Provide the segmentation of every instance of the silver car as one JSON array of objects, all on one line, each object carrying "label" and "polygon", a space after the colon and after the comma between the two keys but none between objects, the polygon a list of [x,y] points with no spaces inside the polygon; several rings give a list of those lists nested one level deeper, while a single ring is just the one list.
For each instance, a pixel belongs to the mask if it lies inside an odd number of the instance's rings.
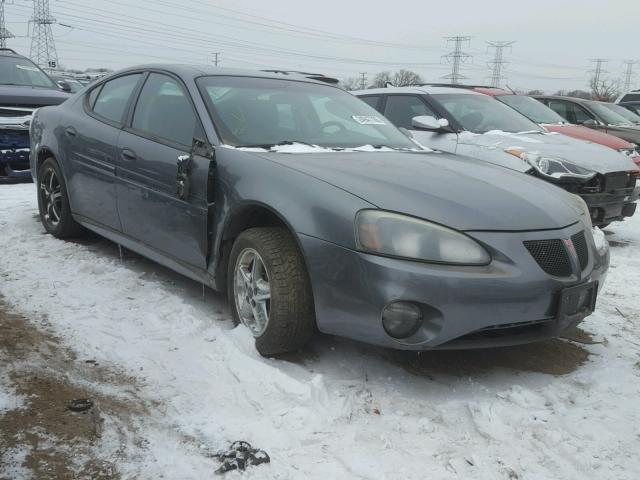
[{"label": "silver car", "polygon": [[393,87],[352,92],[381,112],[397,126],[410,130],[414,138],[425,146],[446,152],[464,155],[533,175],[560,186],[566,190],[580,195],[589,207],[594,225],[603,227],[614,221],[633,215],[640,188],[636,189],[637,167],[629,157],[603,146],[549,132],[516,111],[490,97],[467,89],[436,86],[417,86],[413,87]]}]

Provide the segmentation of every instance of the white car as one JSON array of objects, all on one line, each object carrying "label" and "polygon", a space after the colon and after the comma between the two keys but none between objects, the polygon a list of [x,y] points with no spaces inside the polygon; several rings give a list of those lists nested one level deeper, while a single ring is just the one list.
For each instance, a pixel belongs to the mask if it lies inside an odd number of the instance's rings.
[{"label": "white car", "polygon": [[395,125],[410,131],[414,139],[424,146],[445,152],[460,154],[537,176],[581,196],[589,206],[594,226],[605,226],[614,221],[633,215],[640,188],[636,190],[636,178],[639,172],[638,167],[626,156],[607,147],[549,132],[513,109],[490,97],[467,89],[435,85],[392,87],[351,92],[382,113]]}]

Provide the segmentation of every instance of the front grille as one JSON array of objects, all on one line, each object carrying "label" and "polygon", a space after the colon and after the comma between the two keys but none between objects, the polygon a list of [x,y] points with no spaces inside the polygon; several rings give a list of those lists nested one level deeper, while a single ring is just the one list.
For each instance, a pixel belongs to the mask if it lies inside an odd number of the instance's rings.
[{"label": "front grille", "polygon": [[613,172],[605,175],[604,185],[602,190],[603,192],[612,193],[618,190],[628,188],[632,188],[635,183],[635,178],[627,172]]},{"label": "front grille", "polygon": [[0,129],[0,149],[4,150],[19,149],[24,149],[30,147],[30,143],[29,132],[24,130],[19,130],[13,131]]},{"label": "front grille", "polygon": [[588,264],[589,254],[588,246],[584,232],[580,232],[571,237],[576,253],[578,257],[581,268],[581,270],[584,270]]},{"label": "front grille", "polygon": [[570,276],[572,272],[571,264],[568,253],[562,240],[558,239],[549,239],[545,240],[532,240],[523,242],[524,245],[542,269],[551,276],[565,277]]},{"label": "front grille", "polygon": [[0,117],[9,117],[7,118],[24,117],[29,116],[33,114],[33,108],[6,107],[0,107]]}]

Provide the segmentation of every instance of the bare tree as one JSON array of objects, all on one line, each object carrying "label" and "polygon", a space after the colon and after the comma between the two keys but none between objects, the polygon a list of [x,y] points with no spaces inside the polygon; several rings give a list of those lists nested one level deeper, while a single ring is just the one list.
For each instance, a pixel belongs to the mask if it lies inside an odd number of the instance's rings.
[{"label": "bare tree", "polygon": [[388,83],[393,83],[393,79],[392,75],[390,71],[383,71],[376,74],[371,84],[371,88],[382,88],[386,87]]},{"label": "bare tree", "polygon": [[528,95],[544,95],[544,91],[537,89],[533,89],[535,90],[530,90],[525,94]]},{"label": "bare tree", "polygon": [[349,78],[342,79],[340,83],[341,88],[345,89],[343,90],[351,91],[360,89],[361,83],[361,79],[358,77],[347,77]]},{"label": "bare tree", "polygon": [[604,101],[613,101],[620,93],[621,89],[620,80],[604,79],[596,79],[595,77],[590,80],[590,86],[592,98],[595,100]]},{"label": "bare tree", "polygon": [[591,99],[593,95],[589,92],[584,90],[578,89],[577,90],[565,91],[563,90],[557,93],[557,95],[561,95],[578,98],[587,99]]},{"label": "bare tree", "polygon": [[415,85],[420,84],[425,82],[420,75],[414,72],[409,70],[402,69],[395,73],[392,84],[395,86],[400,86]]}]

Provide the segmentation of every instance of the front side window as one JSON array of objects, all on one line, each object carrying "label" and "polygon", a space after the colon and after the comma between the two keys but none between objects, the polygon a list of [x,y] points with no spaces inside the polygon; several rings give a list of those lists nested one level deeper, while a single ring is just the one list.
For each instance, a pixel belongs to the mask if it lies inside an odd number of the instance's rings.
[{"label": "front side window", "polygon": [[395,126],[409,129],[413,128],[412,123],[412,119],[417,116],[431,116],[436,117],[435,113],[417,96],[413,95],[389,95],[387,99],[385,110],[385,115]]},{"label": "front side window", "polygon": [[530,97],[522,95],[503,95],[495,97],[501,102],[509,106],[536,123],[550,125],[566,123],[566,120],[559,115],[554,111],[540,102]]},{"label": "front side window", "polygon": [[221,76],[200,77],[198,83],[212,118],[224,143],[233,147],[275,145],[285,142],[300,142],[330,148],[352,148],[368,145],[380,145],[402,149],[413,149],[417,146],[412,142],[379,113],[365,103],[346,92],[334,87],[312,83],[281,79]]},{"label": "front side window", "polygon": [[587,120],[592,120],[595,118],[589,112],[578,104],[572,103],[571,106],[571,110],[574,123],[580,125],[584,124]]},{"label": "front side window", "polygon": [[[119,77],[104,83],[93,106],[93,111],[97,114],[107,119],[117,123],[122,123],[123,117],[130,98],[141,77],[141,74],[132,74]],[[91,93],[89,98],[91,101]]]},{"label": "front side window", "polygon": [[0,56],[0,84],[5,85],[13,85],[48,88],[57,88],[53,81],[37,66],[26,58],[7,56]]},{"label": "front side window", "polygon": [[501,131],[511,133],[538,131],[543,132],[541,127],[516,111],[491,97],[478,94],[462,93],[458,94],[436,94],[432,95],[455,119],[466,131],[483,134],[492,131]]},{"label": "front side window", "polygon": [[196,115],[185,92],[176,80],[166,75],[155,73],[151,73],[147,79],[142,89],[137,101],[132,124],[133,129],[149,134],[153,137],[186,146],[190,146],[193,140],[196,124]]}]

